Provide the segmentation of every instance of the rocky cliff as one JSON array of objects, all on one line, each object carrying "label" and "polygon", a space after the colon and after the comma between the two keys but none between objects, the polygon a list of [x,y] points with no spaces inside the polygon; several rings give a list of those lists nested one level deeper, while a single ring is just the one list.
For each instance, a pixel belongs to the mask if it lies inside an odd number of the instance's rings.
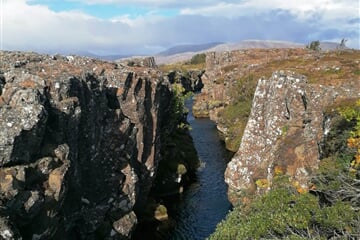
[{"label": "rocky cliff", "polygon": [[355,50],[317,52],[303,49],[248,49],[221,53],[211,52],[206,54],[206,70],[202,78],[204,85],[202,92],[196,98],[193,110],[196,117],[209,117],[215,121],[218,129],[223,135],[227,148],[236,153],[227,169],[225,179],[229,186],[229,199],[234,203],[247,194],[265,191],[270,188],[274,172],[281,172],[290,176],[294,185],[301,191],[306,190],[307,184],[318,164],[321,153],[321,142],[329,130],[329,117],[325,115],[325,110],[341,99],[359,98],[360,80],[359,76],[360,62],[359,51]]},{"label": "rocky cliff", "polygon": [[0,236],[4,239],[50,239],[128,239],[138,220],[134,211],[143,207],[155,176],[160,156],[160,132],[163,117],[167,115],[170,94],[168,83],[159,71],[153,68],[136,67],[130,68],[119,64],[72,56],[54,56],[15,52],[1,52],[0,76]]},{"label": "rocky cliff", "polygon": [[331,119],[324,114],[327,108],[339,100],[360,98],[360,81],[351,81],[341,86],[335,87],[312,84],[308,84],[305,76],[289,72],[287,73],[279,71],[274,73],[270,79],[260,79],[255,92],[250,115],[242,139],[239,149],[228,165],[225,175],[225,180],[229,186],[229,196],[233,203],[238,201],[240,196],[271,188],[272,178],[280,173],[290,176],[292,184],[300,191],[307,191],[310,178],[318,167],[321,153],[321,143],[330,130],[329,125]]},{"label": "rocky cliff", "polygon": [[222,52],[211,52],[206,54],[206,64],[205,73],[202,77],[204,87],[200,95],[197,96],[193,110],[196,117],[209,117],[217,123],[218,130],[223,134],[226,147],[231,151],[236,152],[250,112],[250,107],[256,85],[257,78],[261,77],[265,68],[268,75],[272,68],[271,63],[288,60],[290,58],[296,58],[309,55],[307,51],[300,49],[246,49],[244,50]]},{"label": "rocky cliff", "polygon": [[305,75],[308,79],[308,83],[313,83],[336,87],[353,79],[358,79],[359,57],[359,51],[351,50],[341,51],[316,52],[303,49],[249,49],[227,52],[211,52],[206,55],[206,69],[205,73],[202,77],[204,87],[201,94],[195,99],[194,116],[203,117],[207,116],[216,121],[219,131],[223,134],[227,148],[233,152],[237,151],[248,119],[254,94],[258,79],[263,77],[270,78],[273,72],[283,69]]}]

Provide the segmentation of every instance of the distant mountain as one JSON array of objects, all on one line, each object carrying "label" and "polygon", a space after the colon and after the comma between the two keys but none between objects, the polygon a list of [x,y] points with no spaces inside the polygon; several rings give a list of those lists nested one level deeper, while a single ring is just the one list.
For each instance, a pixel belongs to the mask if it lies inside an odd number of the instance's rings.
[{"label": "distant mountain", "polygon": [[[285,41],[265,40],[245,40],[235,43],[230,43],[214,42],[203,44],[198,44],[178,45],[170,48],[155,55],[155,60],[157,64],[169,64],[177,62],[187,61],[191,59],[195,54],[207,52],[220,52],[236,50],[241,49],[264,48],[303,48],[307,46],[302,43],[298,43]],[[77,55],[91,57],[109,61],[122,60],[137,58],[147,57],[146,55],[142,56],[124,55],[119,54],[109,55],[97,55],[90,52],[82,51],[78,51],[70,54],[68,53],[63,53],[61,54],[70,55],[74,54]],[[340,45],[339,43],[331,42],[320,42],[320,48],[323,50],[331,50],[338,49]]]},{"label": "distant mountain", "polygon": [[51,50],[53,51],[43,52],[45,53],[53,55],[57,54],[66,55],[75,55],[85,57],[96,58],[102,60],[113,61],[119,59],[130,57],[132,55],[113,54],[115,55],[101,55],[95,54],[89,51],[78,51],[80,50],[74,51],[69,51],[55,50]]},{"label": "distant mountain", "polygon": [[119,59],[127,58],[131,56],[129,55],[121,55],[117,54],[119,55],[109,55],[101,56],[101,55],[96,57],[96,58],[104,60],[113,61]]},{"label": "distant mountain", "polygon": [[[239,49],[262,48],[302,48],[306,46],[300,43],[296,43],[283,41],[259,40],[245,40],[237,43],[215,43],[203,44],[201,50],[197,50],[196,48],[183,48],[181,52],[173,51],[169,51],[170,49],[164,51],[167,55],[163,54],[159,54],[155,56],[156,64],[167,64],[184,61],[190,60],[192,56],[199,53],[215,51],[216,52],[230,51]],[[172,52],[178,52],[174,54],[169,54]],[[208,48],[204,48],[205,46],[209,46]],[[193,46],[199,46],[197,45],[190,45]],[[186,49],[190,50],[185,52]],[[183,45],[186,46],[191,46],[189,45]],[[174,48],[181,47],[179,46]]]},{"label": "distant mountain", "polygon": [[95,58],[103,60],[112,61],[123,58],[129,57],[129,55],[113,54],[115,55],[100,55],[94,54],[90,52],[83,51],[79,51],[74,53],[76,55],[88,57]]},{"label": "distant mountain", "polygon": [[212,51],[219,52],[235,50],[240,49],[262,48],[301,48],[305,46],[304,44],[291,42],[283,41],[263,40],[246,40],[236,43],[227,43],[218,45],[212,48],[208,49],[208,51]]},{"label": "distant mountain", "polygon": [[220,42],[213,42],[211,43],[201,44],[193,45],[195,44],[182,45],[178,45],[170,48],[157,54],[159,56],[168,56],[172,55],[177,54],[188,52],[197,52],[211,48],[224,43]]}]

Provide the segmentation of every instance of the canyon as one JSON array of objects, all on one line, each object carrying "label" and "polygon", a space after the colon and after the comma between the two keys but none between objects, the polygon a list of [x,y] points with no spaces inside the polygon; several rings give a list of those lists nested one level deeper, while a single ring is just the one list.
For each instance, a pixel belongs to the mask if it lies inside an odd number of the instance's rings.
[{"label": "canyon", "polygon": [[[159,167],[166,157],[173,158],[182,154],[171,152],[182,144],[165,137],[162,132],[174,132],[174,124],[171,120],[173,85],[180,84],[185,92],[202,92],[194,96],[193,115],[198,118],[209,118],[213,120],[227,148],[235,154],[225,169],[225,181],[228,185],[228,197],[233,205],[249,202],[250,196],[264,194],[271,190],[273,180],[279,172],[289,177],[297,192],[307,192],[310,188],[310,180],[319,167],[320,161],[327,151],[324,142],[330,131],[334,130],[336,118],[332,110],[342,102],[352,103],[360,98],[360,55],[358,50],[339,50],[318,52],[299,48],[269,49],[248,49],[206,53],[206,61],[193,69],[184,63],[186,70],[174,70],[171,66],[165,71],[157,67],[153,58],[129,60],[122,62],[108,62],[83,57],[14,52],[2,52],[0,72],[0,235],[6,239],[49,239],[130,239],[139,220],[138,214],[149,202],[149,194],[163,181],[155,179],[157,175],[162,175],[169,168]],[[164,151],[164,145],[171,147],[172,151]],[[189,168],[196,169],[197,162],[192,167],[184,163]],[[179,192],[178,185],[173,190]]]}]

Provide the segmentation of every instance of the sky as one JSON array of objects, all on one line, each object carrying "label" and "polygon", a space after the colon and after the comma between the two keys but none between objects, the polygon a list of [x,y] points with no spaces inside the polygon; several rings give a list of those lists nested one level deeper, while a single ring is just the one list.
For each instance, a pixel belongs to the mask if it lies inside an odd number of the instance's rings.
[{"label": "sky", "polygon": [[75,53],[88,52],[99,55],[136,55],[155,54],[173,46],[185,44],[200,44],[214,42],[238,42],[251,39],[288,41],[306,44],[314,40],[340,42],[343,38],[347,39],[346,46],[360,49],[360,13],[359,0],[221,0],[91,0],[0,0],[0,50],[14,50],[56,53]]}]

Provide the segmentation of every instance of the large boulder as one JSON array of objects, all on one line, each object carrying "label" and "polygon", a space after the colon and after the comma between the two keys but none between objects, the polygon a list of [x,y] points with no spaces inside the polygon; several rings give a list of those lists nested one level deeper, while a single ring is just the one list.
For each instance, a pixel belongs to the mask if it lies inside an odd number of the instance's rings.
[{"label": "large boulder", "polygon": [[259,185],[264,188],[270,188],[273,177],[279,172],[288,175],[293,183],[300,191],[308,189],[308,183],[313,173],[318,167],[320,152],[320,143],[328,130],[325,129],[326,121],[323,114],[327,107],[333,104],[336,99],[359,98],[360,83],[355,81],[353,85],[344,86],[337,88],[315,84],[309,84],[304,76],[289,72],[285,73],[281,71],[273,73],[271,79],[260,79],[255,92],[250,116],[238,151],[229,163],[226,170],[225,179],[229,187],[229,198],[233,203],[237,202],[240,198],[259,190]]}]

